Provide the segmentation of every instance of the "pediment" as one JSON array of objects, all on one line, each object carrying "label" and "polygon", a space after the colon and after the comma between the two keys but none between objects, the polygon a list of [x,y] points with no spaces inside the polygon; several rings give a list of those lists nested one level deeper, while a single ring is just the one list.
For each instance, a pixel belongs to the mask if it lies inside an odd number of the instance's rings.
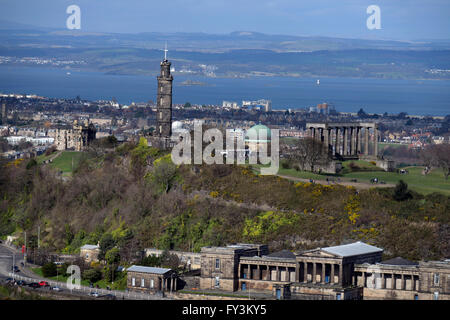
[{"label": "pediment", "polygon": [[313,250],[301,253],[299,256],[304,257],[309,257],[326,258],[339,258],[339,256],[326,252],[320,249],[316,249],[314,250]]}]

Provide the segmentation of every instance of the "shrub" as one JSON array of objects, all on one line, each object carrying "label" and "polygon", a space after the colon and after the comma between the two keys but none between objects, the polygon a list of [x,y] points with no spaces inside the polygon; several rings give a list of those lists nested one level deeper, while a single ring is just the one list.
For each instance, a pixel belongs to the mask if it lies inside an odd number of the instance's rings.
[{"label": "shrub", "polygon": [[393,198],[397,201],[403,201],[412,198],[412,196],[408,189],[408,185],[402,180],[400,180],[397,184],[394,190],[394,194]]},{"label": "shrub", "polygon": [[47,262],[49,263],[44,264],[42,268],[42,273],[44,277],[52,277],[57,275],[57,266],[52,262]]},{"label": "shrub", "polygon": [[92,283],[94,283],[102,279],[102,274],[100,270],[96,269],[89,269],[87,270],[82,273],[83,279],[90,281]]},{"label": "shrub", "polygon": [[290,162],[288,161],[282,161],[281,164],[282,168],[285,169],[290,169],[292,167]]}]

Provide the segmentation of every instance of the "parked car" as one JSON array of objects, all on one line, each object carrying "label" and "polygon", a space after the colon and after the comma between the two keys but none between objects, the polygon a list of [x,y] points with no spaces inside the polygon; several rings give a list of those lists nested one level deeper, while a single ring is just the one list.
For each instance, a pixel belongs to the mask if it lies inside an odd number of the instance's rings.
[{"label": "parked car", "polygon": [[61,287],[56,286],[52,287],[52,290],[56,291],[60,291],[63,289],[59,288]]},{"label": "parked car", "polygon": [[99,297],[99,293],[95,291],[94,292],[90,292],[90,294],[88,295],[95,297]]},{"label": "parked car", "polygon": [[35,288],[39,288],[40,286],[40,284],[36,282],[33,282],[29,284],[30,287]]},{"label": "parked car", "polygon": [[20,281],[17,281],[17,285],[22,286],[26,286],[27,284],[28,283],[22,280],[18,280]]},{"label": "parked car", "polygon": [[46,287],[50,286],[48,282],[46,281],[40,281],[39,284],[41,287]]}]

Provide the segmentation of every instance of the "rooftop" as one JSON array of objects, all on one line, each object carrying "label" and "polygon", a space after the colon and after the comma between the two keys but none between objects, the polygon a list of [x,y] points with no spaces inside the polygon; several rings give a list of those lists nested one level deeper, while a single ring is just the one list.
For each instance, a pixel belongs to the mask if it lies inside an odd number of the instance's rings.
[{"label": "rooftop", "polygon": [[349,257],[359,255],[380,252],[384,250],[374,246],[372,246],[360,241],[354,243],[343,245],[322,248],[323,251],[339,256],[344,257]]},{"label": "rooftop", "polygon": [[86,244],[87,245],[83,245],[80,249],[91,250],[95,249],[99,249],[99,246],[98,245],[94,245]]},{"label": "rooftop", "polygon": [[275,252],[268,255],[265,257],[274,258],[291,259],[295,259],[296,257],[294,253],[288,250],[280,250],[282,251]]},{"label": "rooftop", "polygon": [[150,267],[133,265],[126,270],[128,271],[141,272],[145,273],[160,274],[164,274],[172,270],[170,269],[154,267]]},{"label": "rooftop", "polygon": [[405,259],[401,257],[397,257],[395,258],[380,262],[379,264],[384,265],[405,266],[411,266],[418,265],[418,263]]}]

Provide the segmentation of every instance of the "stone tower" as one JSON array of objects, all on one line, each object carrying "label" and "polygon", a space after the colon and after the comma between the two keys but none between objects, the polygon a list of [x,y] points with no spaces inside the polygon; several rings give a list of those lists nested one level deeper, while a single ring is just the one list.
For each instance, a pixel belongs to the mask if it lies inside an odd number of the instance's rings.
[{"label": "stone tower", "polygon": [[157,110],[156,121],[157,119],[156,135],[160,137],[161,143],[161,148],[167,148],[169,144],[171,136],[172,130],[172,85],[173,77],[170,73],[170,69],[171,63],[167,59],[167,49],[165,49],[165,55],[164,59],[161,63],[161,67],[160,74],[157,78],[158,82],[157,103]]}]

